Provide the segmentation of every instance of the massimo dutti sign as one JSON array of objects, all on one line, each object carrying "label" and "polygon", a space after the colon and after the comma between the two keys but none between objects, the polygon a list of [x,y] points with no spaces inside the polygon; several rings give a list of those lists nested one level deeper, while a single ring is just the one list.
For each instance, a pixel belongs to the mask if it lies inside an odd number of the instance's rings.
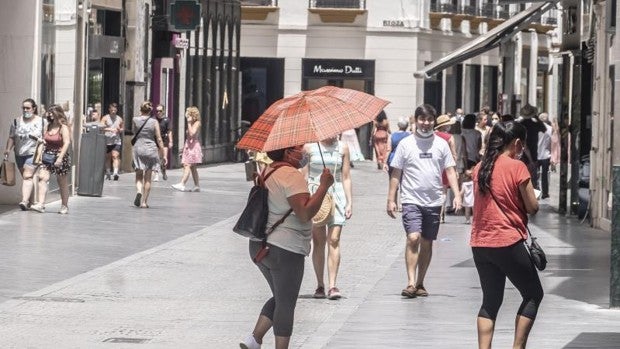
[{"label": "massimo dutti sign", "polygon": [[357,60],[335,59],[302,59],[302,73],[304,77],[309,78],[315,77],[330,78],[374,78],[374,61],[370,60]]}]

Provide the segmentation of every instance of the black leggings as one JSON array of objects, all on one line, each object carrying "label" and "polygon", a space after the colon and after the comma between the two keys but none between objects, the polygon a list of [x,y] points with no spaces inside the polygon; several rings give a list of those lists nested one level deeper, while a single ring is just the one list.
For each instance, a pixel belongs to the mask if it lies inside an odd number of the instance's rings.
[{"label": "black leggings", "polygon": [[495,320],[503,299],[506,276],[519,291],[523,299],[517,314],[531,319],[535,319],[544,293],[536,270],[522,241],[507,247],[496,248],[478,247],[472,247],[474,261],[478,272],[483,293],[483,303],[477,316]]},{"label": "black leggings", "polygon": [[[294,313],[299,292],[304,272],[304,264],[305,256],[269,244],[270,248],[269,253],[257,266],[267,281],[274,296],[265,302],[260,314],[267,317],[273,322],[273,331],[275,336],[290,337],[292,333],[294,320]],[[256,253],[262,246],[261,242],[250,241],[249,246],[250,256],[254,257]]]}]

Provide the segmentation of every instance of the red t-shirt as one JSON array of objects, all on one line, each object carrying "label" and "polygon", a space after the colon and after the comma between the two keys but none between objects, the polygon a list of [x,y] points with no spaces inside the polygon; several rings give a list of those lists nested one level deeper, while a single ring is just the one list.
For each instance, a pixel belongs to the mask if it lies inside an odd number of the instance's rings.
[{"label": "red t-shirt", "polygon": [[522,161],[513,159],[505,155],[500,155],[496,160],[491,178],[491,187],[497,203],[490,193],[484,194],[478,190],[478,175],[480,164],[476,165],[473,172],[474,190],[474,202],[472,228],[470,244],[473,247],[505,247],[527,238],[527,232],[526,227],[528,219],[519,189],[519,185],[531,179],[526,165]]}]

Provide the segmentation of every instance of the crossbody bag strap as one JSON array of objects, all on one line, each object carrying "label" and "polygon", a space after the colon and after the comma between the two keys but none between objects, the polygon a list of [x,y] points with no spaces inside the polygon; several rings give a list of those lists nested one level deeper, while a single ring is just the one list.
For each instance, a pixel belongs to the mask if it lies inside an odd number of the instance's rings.
[{"label": "crossbody bag strap", "polygon": [[[275,166],[274,166],[272,170],[268,173],[265,174],[267,168],[264,169],[262,174],[258,176],[260,177],[260,181],[262,181],[263,185],[265,184],[267,179],[278,169],[285,166],[290,166],[286,164],[279,164]],[[292,211],[292,208],[287,211],[283,217],[282,217],[271,226],[266,232],[266,237],[270,234],[291,214],[293,210]],[[263,244],[266,244],[266,239],[267,238],[263,239]]]},{"label": "crossbody bag strap", "polygon": [[149,121],[150,117],[148,117],[138,130],[135,134],[134,137],[137,137],[138,133],[139,135],[140,133],[148,121]]}]

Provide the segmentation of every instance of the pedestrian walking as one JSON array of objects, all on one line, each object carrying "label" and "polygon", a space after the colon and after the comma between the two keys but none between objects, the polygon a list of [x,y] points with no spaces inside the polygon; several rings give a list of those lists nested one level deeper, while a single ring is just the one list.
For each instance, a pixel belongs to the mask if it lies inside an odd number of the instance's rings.
[{"label": "pedestrian walking", "polygon": [[110,103],[108,109],[108,113],[101,119],[101,123],[106,141],[106,173],[105,178],[109,180],[113,178],[116,182],[119,179],[120,157],[122,146],[122,138],[124,127],[124,122],[121,116],[117,115],[118,107],[117,103]]},{"label": "pedestrian walking", "polygon": [[[309,162],[307,168],[309,190],[312,195],[320,185],[320,178],[324,168],[330,169],[334,178],[334,183],[327,192],[332,195],[334,202],[334,213],[330,221],[323,225],[313,225],[312,232],[312,259],[317,282],[317,287],[314,294],[314,298],[327,298],[331,300],[341,299],[341,292],[336,284],[341,259],[340,240],[342,230],[347,221],[352,215],[352,183],[350,171],[350,159],[348,147],[335,136],[316,143],[310,143],[305,146],[305,151],[309,156]],[[328,293],[325,292],[324,273],[326,259],[325,254],[326,244],[327,248]]]},{"label": "pedestrian walking", "polygon": [[546,132],[546,127],[537,117],[538,109],[530,104],[527,104],[520,109],[520,117],[516,120],[519,122],[525,127],[527,133],[525,155],[522,159],[526,164],[530,173],[533,185],[535,189],[540,189],[538,182],[538,136],[539,132]]},{"label": "pedestrian walking", "polygon": [[4,158],[7,159],[11,151],[14,150],[16,165],[23,179],[21,191],[22,193],[22,199],[18,205],[24,211],[29,209],[31,205],[30,198],[34,186],[33,177],[37,170],[38,166],[33,163],[33,156],[38,142],[42,141],[45,122],[38,114],[38,110],[36,102],[31,98],[27,98],[22,103],[22,115],[12,120],[9,130],[9,134],[4,153]]},{"label": "pedestrian walking", "polygon": [[149,207],[148,202],[152,181],[152,172],[160,167],[160,158],[165,167],[166,160],[163,156],[163,144],[159,127],[159,123],[150,116],[153,108],[150,101],[146,101],[141,104],[140,109],[141,115],[133,118],[133,130],[136,140],[133,149],[133,165],[135,172],[136,195],[133,203],[136,207],[145,208]]},{"label": "pedestrian walking", "polygon": [[348,147],[349,151],[351,164],[350,164],[352,169],[354,166],[354,162],[360,161],[364,161],[365,159],[360,146],[356,131],[355,129],[349,129],[343,132],[342,132],[340,140]]},{"label": "pedestrian walking", "polygon": [[[156,116],[159,123],[160,133],[164,147],[163,148],[163,152],[165,160],[165,165],[161,165],[161,169],[162,178],[164,181],[168,179],[166,171],[167,164],[169,164],[168,157],[169,151],[172,147],[173,142],[173,138],[172,131],[170,127],[170,121],[166,114],[165,107],[160,103],[156,108]],[[155,173],[154,181],[159,181],[159,169]]]},{"label": "pedestrian walking", "polygon": [[[201,164],[203,156],[201,144],[199,139],[200,135],[201,123],[199,109],[194,106],[187,108],[185,114],[187,122],[186,138],[182,154],[183,174],[180,182],[171,186],[172,188],[181,191],[187,191],[200,192],[200,186],[197,165]],[[185,187],[189,177],[191,175],[194,183],[194,187],[190,189]]]},{"label": "pedestrian walking", "polygon": [[[433,129],[435,124],[436,112],[434,108],[426,103],[415,109],[414,116],[416,124],[415,131],[412,137],[407,137],[400,142],[391,163],[393,170],[390,178],[387,202],[387,213],[391,218],[396,218],[396,190],[400,186],[402,209],[402,217],[406,235],[406,250],[405,254],[408,282],[406,288],[402,290],[401,295],[411,298],[429,295],[423,283],[431,261],[433,241],[437,238],[441,208],[444,198],[443,186],[441,181],[442,171],[446,169],[451,188],[455,193],[459,192],[455,169],[455,162],[448,143],[434,134]],[[454,209],[459,210],[461,206],[461,196],[456,195],[454,201]]]},{"label": "pedestrian walking", "polygon": [[387,166],[386,168],[385,165],[387,159],[387,155],[390,151],[388,140],[389,140],[390,132],[389,123],[386,115],[384,111],[381,111],[377,116],[373,123],[373,128],[371,136],[371,140],[374,150],[377,163],[377,168],[380,170],[387,170]]},{"label": "pedestrian walking", "polygon": [[462,205],[464,209],[465,213],[465,224],[471,224],[471,219],[472,211],[474,203],[474,193],[472,173],[472,169],[467,169],[462,176],[461,189],[460,194],[462,198]]},{"label": "pedestrian walking", "polygon": [[467,153],[467,168],[471,168],[479,162],[480,158],[480,151],[482,147],[482,134],[475,129],[476,123],[476,116],[473,114],[467,114],[464,118],[462,124],[462,134],[465,140],[466,147]]},{"label": "pedestrian walking", "polygon": [[404,118],[400,118],[397,124],[399,130],[391,134],[390,141],[390,147],[391,151],[388,155],[387,162],[388,170],[388,176],[391,175],[392,169],[390,165],[397,147],[401,140],[412,134],[407,129],[409,125],[408,119],[403,117]]},{"label": "pedestrian walking", "polygon": [[476,124],[475,128],[481,135],[481,148],[479,152],[480,155],[484,154],[486,148],[487,136],[491,129],[488,125],[488,107],[486,107],[477,114],[476,119]]},{"label": "pedestrian walking", "polygon": [[[45,212],[45,202],[49,180],[52,174],[56,176],[61,198],[61,207],[58,214],[68,214],[68,202],[69,196],[68,179],[68,175],[71,169],[71,163],[69,153],[69,148],[71,141],[71,136],[68,124],[63,108],[59,105],[51,105],[45,115],[47,122],[45,129],[43,138],[44,142],[44,149],[43,161],[39,168],[38,175],[37,194],[38,198],[36,203],[30,209],[41,213]],[[51,159],[52,162],[48,162],[44,159]]]},{"label": "pedestrian walking", "polygon": [[542,113],[538,116],[540,120],[546,128],[546,132],[538,132],[538,152],[537,156],[538,160],[538,168],[540,180],[540,186],[542,194],[540,199],[545,199],[549,197],[549,173],[551,162],[551,149],[553,129],[549,121],[547,113]]},{"label": "pedestrian walking", "polygon": [[528,336],[537,314],[538,308],[543,297],[543,291],[536,269],[529,256],[524,243],[528,236],[527,226],[528,220],[527,214],[535,214],[538,210],[538,205],[529,171],[524,163],[519,160],[526,147],[526,129],[520,122],[499,122],[492,129],[489,140],[489,146],[481,162],[474,170],[474,212],[470,243],[483,294],[483,301],[477,318],[478,338],[479,348],[491,348],[496,318],[503,300],[506,278],[508,278],[519,291],[522,297],[522,302],[517,312],[513,348],[525,348]]},{"label": "pedestrian walking", "polygon": [[[310,195],[304,175],[298,170],[307,164],[308,158],[302,145],[266,152],[273,162],[265,171],[265,175],[273,172],[264,183],[269,191],[268,202],[269,212],[267,226],[267,230],[292,210],[291,214],[282,221],[267,237],[268,254],[259,261],[255,263],[267,281],[272,292],[273,296],[264,304],[252,333],[240,343],[241,348],[252,349],[259,349],[266,333],[273,327],[276,349],[288,348],[293,329],[295,307],[303,277],[305,256],[309,255],[312,225],[311,219],[318,211],[329,187],[333,184],[333,177],[327,168],[323,169],[319,181],[319,186],[314,194]],[[249,252],[252,259],[264,248],[262,241],[249,241]]]},{"label": "pedestrian walking", "polygon": [[[446,114],[443,114],[437,117],[435,129],[435,134],[439,137],[445,140],[449,145],[451,153],[456,163],[457,156],[455,143],[454,138],[451,133],[448,132],[452,125],[456,123],[456,119],[453,119]],[[440,223],[445,223],[445,219],[446,203],[449,197],[454,198],[454,195],[458,195],[458,193],[453,193],[449,191],[449,183],[445,169],[442,173],[442,182],[444,194],[444,201],[442,205],[440,216]],[[457,177],[458,180],[458,174]]]}]

